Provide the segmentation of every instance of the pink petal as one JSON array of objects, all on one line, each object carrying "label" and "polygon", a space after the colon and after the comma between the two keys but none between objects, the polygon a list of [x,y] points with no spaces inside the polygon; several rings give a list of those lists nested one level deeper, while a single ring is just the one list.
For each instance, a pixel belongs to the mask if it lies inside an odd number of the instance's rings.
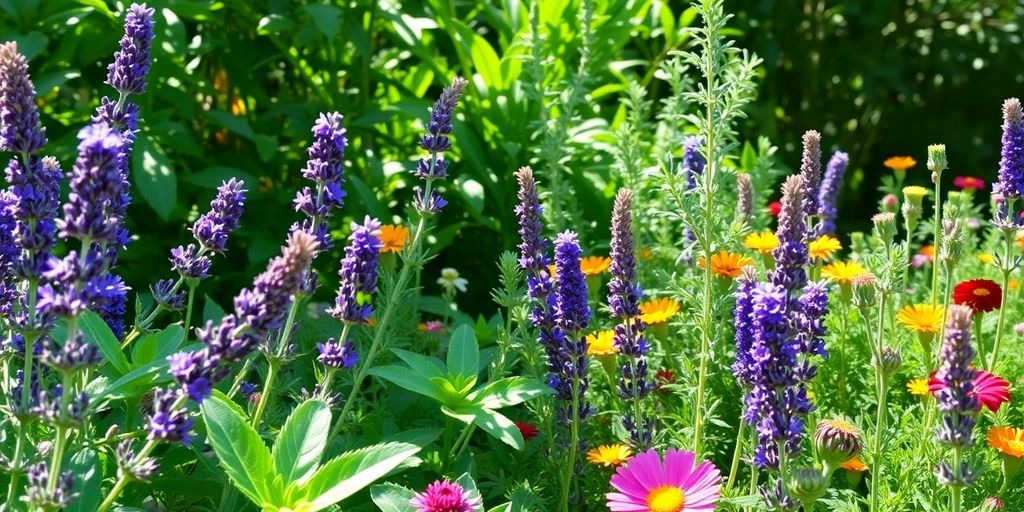
[{"label": "pink petal", "polygon": [[662,474],[662,465],[661,458],[657,451],[652,448],[645,452],[637,454],[627,461],[627,468],[636,478],[646,491],[662,484],[663,479]]},{"label": "pink petal", "polygon": [[665,473],[663,482],[666,484],[685,488],[684,482],[689,478],[693,470],[695,455],[693,452],[670,449],[665,453],[664,464],[664,471]]},{"label": "pink petal", "polygon": [[646,502],[637,502],[624,495],[617,493],[607,493],[606,496],[608,509],[614,512],[647,512]]}]

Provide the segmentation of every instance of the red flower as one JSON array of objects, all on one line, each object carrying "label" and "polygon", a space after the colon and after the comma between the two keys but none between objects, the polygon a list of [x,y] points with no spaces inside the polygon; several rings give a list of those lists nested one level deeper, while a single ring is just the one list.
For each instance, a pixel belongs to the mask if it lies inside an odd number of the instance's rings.
[{"label": "red flower", "polygon": [[768,206],[768,212],[771,216],[776,217],[780,214],[782,207],[781,202],[777,201],[773,201]]},{"label": "red flower", "polygon": [[668,390],[662,387],[665,385],[674,383],[675,379],[674,371],[671,369],[664,369],[656,372],[655,377],[656,390],[662,393],[666,393]]},{"label": "red flower", "polygon": [[[1002,404],[1010,402],[1009,382],[1004,379],[988,372],[983,370],[978,370],[973,383],[974,389],[972,393],[977,397],[982,405],[993,412],[997,412]],[[929,382],[929,391],[934,395],[945,387],[943,382],[935,378],[935,372],[932,372]]]},{"label": "red flower", "polygon": [[516,421],[515,424],[518,428],[524,440],[524,441],[528,441],[536,437],[539,432],[537,428],[534,424],[527,422]]},{"label": "red flower", "polygon": [[954,179],[954,185],[963,190],[979,190],[984,189],[986,185],[985,181],[979,178],[971,176],[959,176]]},{"label": "red flower", "polygon": [[953,299],[956,304],[969,306],[976,313],[982,313],[991,311],[1001,307],[1002,293],[998,284],[993,281],[984,279],[966,281],[959,283],[954,289],[952,295]]}]

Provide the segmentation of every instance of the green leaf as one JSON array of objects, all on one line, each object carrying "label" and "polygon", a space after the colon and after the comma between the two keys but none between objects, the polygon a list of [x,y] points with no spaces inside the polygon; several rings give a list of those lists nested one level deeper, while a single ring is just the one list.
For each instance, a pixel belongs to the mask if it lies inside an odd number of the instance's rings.
[{"label": "green leaf", "polygon": [[96,452],[89,448],[82,448],[70,458],[70,469],[75,476],[75,490],[80,495],[65,510],[69,512],[93,512],[98,509],[103,496],[101,487],[102,473]]},{"label": "green leaf", "polygon": [[338,35],[341,25],[342,10],[337,7],[330,5],[314,4],[306,5],[302,8],[310,16],[320,32],[329,40],[333,39]]},{"label": "green leaf", "polygon": [[478,403],[487,409],[497,409],[515,405],[548,393],[550,388],[537,380],[521,377],[510,377],[489,383],[469,396],[470,400]]},{"label": "green leaf", "polygon": [[267,35],[290,30],[296,25],[291,19],[279,14],[271,14],[260,19],[257,26],[257,33],[260,35]]},{"label": "green leaf", "polygon": [[201,187],[215,189],[221,186],[223,182],[232,178],[236,178],[245,182],[248,187],[255,187],[258,182],[255,176],[248,172],[233,167],[225,166],[210,166],[198,172],[189,175],[183,179],[190,183]]},{"label": "green leaf", "polygon": [[370,374],[388,381],[405,389],[419,394],[427,396],[439,401],[443,401],[444,397],[443,391],[435,386],[430,379],[408,368],[395,365],[387,365],[389,366],[376,367],[369,370]]},{"label": "green leaf", "polygon": [[415,508],[409,503],[416,492],[412,490],[393,483],[386,483],[384,484],[375,485],[370,488],[370,495],[372,500],[382,512],[415,512]]},{"label": "green leaf", "polygon": [[277,154],[279,149],[279,144],[276,136],[264,134],[256,134],[253,139],[257,149],[257,153],[261,161],[267,162]]},{"label": "green leaf", "polygon": [[276,472],[284,477],[285,483],[303,483],[312,475],[319,463],[324,450],[331,425],[331,411],[324,402],[317,400],[309,400],[299,405],[287,419],[279,434],[272,451],[272,456]]},{"label": "green leaf", "polygon": [[217,304],[215,300],[208,295],[204,295],[203,318],[204,322],[209,320],[218,321],[222,319],[227,314],[225,310]]},{"label": "green leaf", "polygon": [[201,408],[208,433],[208,439],[222,466],[234,485],[255,503],[260,506],[267,502],[273,502],[272,487],[275,475],[270,451],[257,433],[225,398],[219,393],[204,400]]},{"label": "green leaf", "polygon": [[476,408],[471,411],[474,416],[474,423],[483,430],[493,437],[509,445],[518,450],[522,450],[525,446],[525,442],[517,426],[508,418],[497,412],[481,408]]},{"label": "green leaf", "polygon": [[121,349],[117,339],[104,320],[99,315],[87,310],[79,319],[78,325],[87,340],[95,344],[105,360],[111,364],[121,377],[132,369],[127,358]]},{"label": "green leaf", "polygon": [[447,359],[448,368],[450,375],[475,376],[479,370],[479,348],[474,331],[470,325],[460,325],[450,338]]},{"label": "green leaf", "polygon": [[177,193],[177,178],[169,158],[159,146],[145,138],[138,138],[132,153],[132,173],[135,183],[146,202],[164,221],[169,219],[176,201]]},{"label": "green leaf", "polygon": [[255,133],[247,120],[243,117],[236,116],[228,112],[220,110],[211,110],[205,113],[213,121],[230,131],[247,139],[251,140],[255,137]]},{"label": "green leaf", "polygon": [[151,385],[161,378],[171,379],[165,371],[169,363],[164,359],[158,359],[146,365],[134,369],[103,388],[94,395],[90,395],[93,402],[98,406],[105,401],[140,396],[151,389]]},{"label": "green leaf", "polygon": [[440,377],[444,375],[446,371],[444,364],[436,358],[419,354],[405,350],[396,348],[391,351],[412,368],[427,378]]},{"label": "green leaf", "polygon": [[135,342],[132,347],[132,364],[137,368],[158,359],[162,359],[179,349],[185,337],[184,329],[178,324],[172,324],[166,328],[155,333],[146,334]]},{"label": "green leaf", "polygon": [[310,512],[321,510],[337,503],[386,475],[418,452],[420,447],[407,443],[383,443],[344,453],[319,468],[304,487],[306,498],[311,501]]}]

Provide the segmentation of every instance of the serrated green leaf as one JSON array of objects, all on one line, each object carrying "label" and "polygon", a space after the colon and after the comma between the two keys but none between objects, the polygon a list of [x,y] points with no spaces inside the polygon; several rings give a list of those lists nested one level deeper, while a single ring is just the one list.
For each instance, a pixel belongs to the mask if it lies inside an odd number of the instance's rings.
[{"label": "serrated green leaf", "polygon": [[327,438],[331,425],[331,411],[326,404],[318,400],[309,400],[299,405],[287,419],[278,436],[272,451],[272,456],[276,472],[282,475],[286,484],[294,482],[303,483],[313,474],[320,462],[321,457],[326,446]]},{"label": "serrated green leaf", "polygon": [[407,443],[383,443],[344,453],[320,467],[304,487],[305,495],[310,504],[308,510],[312,512],[326,508],[341,501],[386,475],[418,452],[420,447]]},{"label": "serrated green leaf", "polygon": [[414,512],[415,508],[409,503],[415,493],[413,490],[391,483],[375,485],[370,488],[370,495],[372,500],[382,512]]},{"label": "serrated green leaf", "polygon": [[256,432],[237,411],[222,395],[215,394],[205,400],[201,407],[208,434],[208,440],[219,460],[220,464],[236,487],[257,505],[274,502],[273,481],[275,475],[270,451]]}]

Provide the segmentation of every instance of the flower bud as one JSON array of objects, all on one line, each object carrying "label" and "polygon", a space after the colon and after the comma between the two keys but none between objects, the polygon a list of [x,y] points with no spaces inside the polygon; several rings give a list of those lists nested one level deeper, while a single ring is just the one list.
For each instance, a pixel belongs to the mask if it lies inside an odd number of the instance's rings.
[{"label": "flower bud", "polygon": [[1024,322],[1019,323],[1015,324],[1014,329],[1013,327],[1015,334],[1016,334],[1021,337],[1024,337]]},{"label": "flower bud", "polygon": [[844,420],[832,419],[827,419],[819,422],[816,428],[814,436],[814,445],[819,458],[826,468],[836,468],[861,453],[862,447],[860,433],[854,425]]},{"label": "flower bud", "polygon": [[881,204],[883,210],[887,212],[895,212],[899,203],[899,200],[897,196],[893,194],[886,194],[883,198]]},{"label": "flower bud", "polygon": [[897,230],[895,214],[890,212],[878,213],[871,218],[874,225],[874,235],[878,238],[883,241],[886,246],[890,245],[897,234]]},{"label": "flower bud", "polygon": [[917,186],[909,186],[903,188],[904,202],[902,208],[902,212],[908,223],[915,227],[923,212],[923,198],[928,194],[928,190],[923,187]]},{"label": "flower bud", "polygon": [[872,274],[868,273],[856,277],[851,282],[853,289],[853,302],[855,306],[863,311],[872,307],[876,304],[876,277]]},{"label": "flower bud", "polygon": [[805,467],[797,469],[791,476],[788,487],[789,493],[792,497],[804,503],[813,502],[824,495],[828,488],[828,483],[822,471],[816,468]]},{"label": "flower bud", "polygon": [[902,359],[900,353],[897,349],[890,347],[886,347],[882,350],[880,358],[877,356],[873,356],[873,363],[881,372],[885,377],[889,377],[898,371],[902,363]]},{"label": "flower bud", "polygon": [[937,144],[933,145],[929,145],[928,149],[927,168],[935,173],[941,173],[947,166],[946,148],[944,144]]},{"label": "flower bud", "polygon": [[980,509],[980,512],[1002,512],[1006,510],[1005,506],[1003,502],[1000,498],[996,497],[987,497],[983,502]]}]

